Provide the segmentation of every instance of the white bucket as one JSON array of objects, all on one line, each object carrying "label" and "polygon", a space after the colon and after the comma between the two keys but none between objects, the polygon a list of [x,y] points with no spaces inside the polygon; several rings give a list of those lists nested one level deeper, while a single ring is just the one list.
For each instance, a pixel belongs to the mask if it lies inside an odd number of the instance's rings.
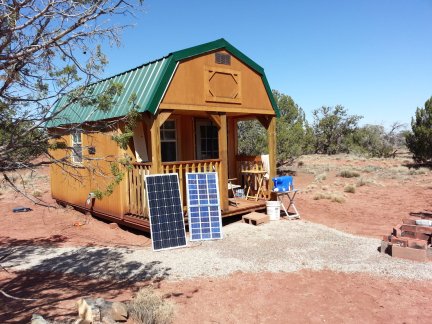
[{"label": "white bucket", "polygon": [[280,202],[278,201],[267,201],[266,204],[267,211],[267,215],[268,215],[270,220],[273,221],[280,220],[280,207],[281,209]]}]

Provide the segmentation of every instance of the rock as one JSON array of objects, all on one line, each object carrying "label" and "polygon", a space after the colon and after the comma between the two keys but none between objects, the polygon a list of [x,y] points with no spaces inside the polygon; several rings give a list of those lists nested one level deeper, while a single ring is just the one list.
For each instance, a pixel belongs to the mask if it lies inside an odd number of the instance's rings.
[{"label": "rock", "polygon": [[117,322],[123,322],[127,321],[128,315],[127,307],[124,303],[118,302],[113,302],[107,301],[101,298],[93,299],[88,298],[84,299],[81,299],[77,301],[78,309],[78,314],[80,321],[77,321],[76,324],[85,324],[96,323],[113,324]]},{"label": "rock", "polygon": [[111,229],[118,229],[119,227],[120,226],[116,223],[110,223],[109,226]]},{"label": "rock", "polygon": [[177,297],[181,296],[184,294],[181,292],[172,292],[172,296]]},{"label": "rock", "polygon": [[33,314],[31,320],[31,324],[49,324],[49,322],[44,319],[41,315],[37,314]]},{"label": "rock", "polygon": [[101,319],[101,315],[100,308],[96,301],[95,301],[91,299],[79,299],[77,302],[79,320],[81,320],[80,324],[91,323],[95,323],[100,322]]},{"label": "rock", "polygon": [[120,302],[113,302],[111,305],[111,314],[112,318],[116,321],[126,321],[128,317],[128,312],[127,307],[124,303]]}]

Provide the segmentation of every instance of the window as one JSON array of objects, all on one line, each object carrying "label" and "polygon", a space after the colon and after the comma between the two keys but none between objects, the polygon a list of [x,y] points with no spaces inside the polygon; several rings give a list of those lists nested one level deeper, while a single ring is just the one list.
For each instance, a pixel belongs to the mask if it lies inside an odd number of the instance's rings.
[{"label": "window", "polygon": [[217,64],[230,65],[231,65],[231,56],[229,54],[221,53],[215,53],[215,61]]},{"label": "window", "polygon": [[201,160],[204,159],[214,159],[218,158],[219,154],[218,145],[218,130],[216,126],[210,121],[204,120],[196,120],[196,141],[197,155],[197,159]]},{"label": "window", "polygon": [[176,125],[175,120],[166,120],[160,129],[161,144],[161,148],[162,162],[169,162],[177,160],[177,146],[176,129]]},{"label": "window", "polygon": [[77,130],[71,135],[72,137],[72,149],[73,147],[72,156],[72,162],[77,163],[82,163],[82,132],[81,130]]}]

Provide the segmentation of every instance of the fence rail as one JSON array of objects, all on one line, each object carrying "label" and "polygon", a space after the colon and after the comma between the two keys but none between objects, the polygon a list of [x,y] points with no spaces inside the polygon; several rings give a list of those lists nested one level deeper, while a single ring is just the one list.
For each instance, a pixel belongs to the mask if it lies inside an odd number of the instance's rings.
[{"label": "fence rail", "polygon": [[[128,187],[129,209],[129,213],[141,217],[146,218],[148,214],[145,188],[144,181],[144,177],[151,174],[151,163],[133,163],[131,168],[128,172]],[[179,177],[179,182],[181,194],[183,200],[183,204],[186,205],[186,183],[185,174],[188,172],[216,172],[220,175],[221,159],[213,159],[211,160],[196,160],[188,161],[166,162],[162,163],[162,173],[164,174],[177,173]]]},{"label": "fence rail", "polygon": [[129,213],[135,215],[145,217],[148,215],[147,210],[147,206],[145,189],[144,182],[144,176],[150,174],[151,163],[133,163],[132,168],[128,172],[128,181]]},{"label": "fence rail", "polygon": [[181,196],[183,200],[183,204],[186,205],[186,181],[185,176],[187,172],[195,173],[196,172],[216,172],[220,175],[221,159],[213,159],[211,160],[196,160],[186,161],[166,162],[162,163],[162,169],[164,174],[173,173],[177,173],[179,177],[179,181]]}]

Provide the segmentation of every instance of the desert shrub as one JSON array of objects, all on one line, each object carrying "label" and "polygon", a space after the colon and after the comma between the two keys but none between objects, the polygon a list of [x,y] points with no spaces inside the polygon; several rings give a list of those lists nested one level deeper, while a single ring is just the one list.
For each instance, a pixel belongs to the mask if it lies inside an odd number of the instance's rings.
[{"label": "desert shrub", "polygon": [[366,179],[362,178],[361,178],[357,181],[356,186],[358,187],[366,185],[368,182]]},{"label": "desert shrub", "polygon": [[378,166],[368,165],[361,170],[364,172],[370,173],[375,172],[381,170],[381,167]]},{"label": "desert shrub", "polygon": [[345,202],[345,198],[338,193],[331,193],[317,192],[313,197],[314,200],[318,200],[325,199],[335,202],[341,203]]},{"label": "desert shrub", "polygon": [[[276,132],[277,160],[280,162],[286,161],[293,162],[293,160],[303,154],[313,153],[313,144],[314,142],[312,129],[307,122],[304,111],[294,101],[291,97],[276,90],[272,90],[273,97],[280,111],[280,117],[276,121]],[[267,135],[267,131],[258,120],[246,120],[238,122],[238,154],[247,155],[258,155],[268,153]]]},{"label": "desert shrub", "polygon": [[321,173],[315,176],[315,181],[321,182],[320,181],[326,180],[327,176],[327,174],[325,173]]},{"label": "desert shrub", "polygon": [[405,136],[407,146],[411,153],[413,153],[413,157],[416,162],[432,162],[432,97],[425,102],[424,108],[417,108],[415,118],[412,118],[411,125],[412,131],[407,133]]},{"label": "desert shrub", "polygon": [[267,141],[267,132],[265,128],[256,120],[249,120],[247,121],[239,121],[237,127],[238,125],[238,153],[244,155],[254,156],[264,154],[268,152]]},{"label": "desert shrub", "polygon": [[38,190],[36,190],[31,194],[35,197],[37,197],[37,198],[42,196],[42,192]]},{"label": "desert shrub", "polygon": [[314,120],[313,125],[313,133],[315,137],[315,153],[333,154],[349,152],[346,139],[347,139],[349,135],[353,133],[357,127],[358,121],[363,117],[355,115],[348,115],[347,111],[341,104],[334,107],[328,107],[324,106],[313,111],[313,116]]},{"label": "desert shrub", "polygon": [[400,130],[405,126],[403,124],[397,123],[393,123],[388,131],[381,125],[372,125],[368,124],[355,130],[346,139],[348,147],[350,153],[365,155],[371,157],[390,157],[400,148],[404,146],[404,132]]},{"label": "desert shrub", "polygon": [[408,167],[402,166],[398,166],[396,167],[392,167],[389,169],[390,173],[395,174],[402,175],[406,175],[410,174],[410,169]]},{"label": "desert shrub", "polygon": [[144,288],[140,289],[136,296],[128,305],[128,310],[131,318],[138,323],[149,324],[163,324],[172,322],[173,310],[173,306],[169,303],[165,301],[159,296],[155,293],[153,289],[149,287]]},{"label": "desert shrub", "polygon": [[338,173],[338,176],[342,177],[347,178],[359,177],[360,175],[361,174],[356,171],[352,170],[343,170]]},{"label": "desert shrub", "polygon": [[430,171],[426,168],[422,167],[421,168],[415,169],[410,169],[409,172],[410,175],[420,175],[428,173]]},{"label": "desert shrub", "polygon": [[324,193],[320,192],[319,193],[315,193],[313,197],[314,200],[327,199],[328,195]]},{"label": "desert shrub", "polygon": [[330,200],[333,202],[341,203],[345,202],[345,198],[342,196],[338,194],[332,194]]},{"label": "desert shrub", "polygon": [[344,187],[344,192],[351,193],[355,193],[356,189],[356,186],[353,184],[349,184]]}]

